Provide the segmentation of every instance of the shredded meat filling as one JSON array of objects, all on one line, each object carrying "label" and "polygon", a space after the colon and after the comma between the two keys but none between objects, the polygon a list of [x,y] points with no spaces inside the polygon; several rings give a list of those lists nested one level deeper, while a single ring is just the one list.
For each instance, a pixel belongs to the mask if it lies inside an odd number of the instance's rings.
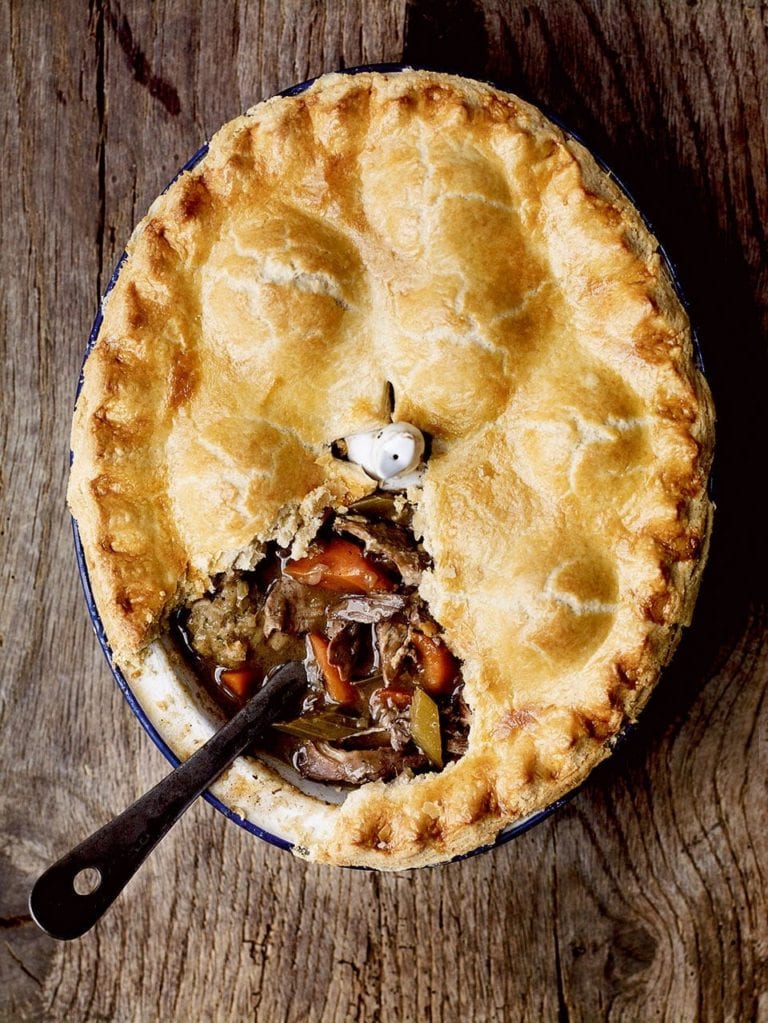
[{"label": "shredded meat filling", "polygon": [[359,750],[347,751],[334,748],[330,743],[308,741],[300,746],[293,758],[294,765],[301,774],[310,779],[331,784],[359,785],[370,781],[391,779],[405,770],[415,771],[429,766],[426,757],[419,753],[404,754],[392,749]]},{"label": "shredded meat filling", "polygon": [[288,576],[281,576],[270,588],[265,601],[262,627],[264,635],[268,637],[276,632],[280,632],[297,635],[322,629],[327,617],[329,595],[319,588],[302,584]]},{"label": "shredded meat filling", "polygon": [[389,685],[394,684],[398,679],[403,664],[408,655],[410,647],[410,627],[403,618],[387,620],[376,625],[376,636],[379,652],[381,669],[385,682]]},{"label": "shredded meat filling", "polygon": [[362,626],[353,621],[351,622],[340,622],[341,628],[333,628],[333,634],[330,638],[328,650],[328,662],[335,667],[344,681],[348,681],[352,676],[357,663],[364,651],[365,640]]},{"label": "shredded meat filling", "polygon": [[351,536],[363,542],[365,551],[379,556],[393,565],[399,573],[405,586],[418,586],[422,574],[427,562],[425,555],[414,545],[412,535],[403,527],[394,523],[385,521],[371,521],[362,516],[354,515],[336,516],[333,526],[334,531]]},{"label": "shredded meat filling", "polygon": [[[183,647],[213,695],[232,711],[259,687],[270,668],[292,659],[305,659],[309,688],[298,716],[276,726],[259,747],[290,762],[306,778],[335,785],[358,785],[375,780],[388,780],[401,773],[435,769],[467,752],[470,713],[463,699],[460,666],[441,639],[441,631],[416,591],[429,559],[408,527],[403,504],[366,499],[365,514],[330,515],[304,558],[291,562],[285,552],[270,548],[255,572],[237,572],[215,579],[212,592],[193,604],[178,617],[177,628]],[[429,740],[430,718],[439,721],[440,741]]]}]

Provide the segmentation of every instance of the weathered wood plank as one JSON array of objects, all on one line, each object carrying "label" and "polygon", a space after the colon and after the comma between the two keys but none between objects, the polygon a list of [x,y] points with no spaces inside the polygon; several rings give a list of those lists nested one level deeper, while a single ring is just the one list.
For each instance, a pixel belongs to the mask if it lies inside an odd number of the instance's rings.
[{"label": "weathered wood plank", "polygon": [[50,857],[69,828],[87,827],[93,808],[82,793],[83,744],[74,726],[84,709],[77,695],[92,670],[102,673],[81,609],[77,580],[66,552],[70,542],[69,525],[62,503],[67,461],[67,420],[71,413],[79,357],[73,340],[85,332],[97,295],[98,192],[94,160],[98,141],[98,125],[90,104],[95,82],[87,11],[43,11],[42,5],[2,5],[4,139],[0,193],[2,365],[3,438],[2,609],[2,690],[0,708],[4,752],[0,798],[0,912],[2,932],[0,947],[0,1016],[4,1019],[39,1019],[43,988],[55,963],[56,945],[38,936],[27,915],[26,898],[30,878]]},{"label": "weathered wood plank", "polygon": [[[765,828],[766,542],[754,504],[755,465],[764,465],[764,339],[768,322],[764,252],[768,205],[768,11],[758,0],[529,1],[377,0],[168,3],[108,2],[46,4],[33,0],[2,7],[4,164],[0,200],[3,341],[3,678],[0,713],[5,754],[0,809],[0,1019],[67,1020],[420,1020],[758,1019],[766,1011]],[[695,625],[632,740],[560,815],[490,856],[395,877],[307,866],[254,840],[202,804],[180,823],[104,921],[80,942],[59,945],[38,933],[25,914],[28,887],[41,868],[164,774],[165,763],[130,715],[100,659],[79,594],[63,503],[69,418],[77,368],[96,301],[135,222],[182,163],[222,122],[268,94],[329,68],[403,56],[491,77],[550,107],[590,141],[627,180],[678,261],[692,304],[719,410],[718,528]]]}]

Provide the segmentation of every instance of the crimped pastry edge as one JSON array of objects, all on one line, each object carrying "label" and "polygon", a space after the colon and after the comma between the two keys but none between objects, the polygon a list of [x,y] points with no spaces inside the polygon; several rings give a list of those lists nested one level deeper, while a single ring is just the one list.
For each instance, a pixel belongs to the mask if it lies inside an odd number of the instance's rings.
[{"label": "crimped pastry edge", "polygon": [[[361,839],[355,846],[344,835],[328,838],[321,848],[313,844],[311,835],[300,845],[307,857],[321,861],[395,869],[436,863],[490,842],[505,825],[548,805],[580,783],[596,763],[607,756],[606,740],[584,737],[570,759],[570,769],[559,778],[531,784],[509,818],[509,808],[488,806],[447,834],[435,828],[428,835],[394,846]],[[95,598],[118,663],[129,673],[140,677],[147,642],[155,638],[164,621],[165,612],[142,623],[122,612],[113,595],[118,582],[105,545],[97,510],[89,487],[101,468],[97,445],[89,431],[88,389],[84,405],[79,403],[72,434],[75,463],[68,497],[81,531]],[[653,642],[641,651],[631,651],[619,670],[625,675],[631,669],[633,687],[623,700],[618,722],[632,720],[644,705],[658,677],[660,667],[669,660],[680,637],[681,627],[690,620],[705,560],[711,525],[712,507],[705,490],[705,470],[695,495],[686,500],[687,532],[698,534],[702,548],[696,560],[670,562],[671,590],[678,598],[669,619],[657,621],[647,635]],[[604,190],[612,207],[635,224],[640,251],[655,251],[656,243],[627,200],[582,147],[568,140],[567,144],[581,168],[584,180],[592,188]],[[714,416],[706,383],[693,365],[688,321],[683,338],[697,402],[694,421],[688,432],[700,446],[705,467],[711,456]],[[437,85],[455,93],[462,102],[473,102],[487,87],[446,76],[423,72],[399,72],[396,85],[403,88],[405,75],[419,88]],[[165,608],[173,607],[186,596],[184,589],[190,567],[174,561],[169,576],[176,572],[177,585],[167,587]],[[342,504],[364,488],[363,480],[336,481],[324,497],[331,503]],[[140,237],[174,201],[174,185],[167,198],[154,206],[132,237]],[[662,291],[671,297],[674,317],[681,312],[665,267],[658,265],[658,281]],[[559,135],[537,110],[514,100],[532,121]],[[329,87],[342,88],[337,76],[328,76],[311,87],[310,94]],[[313,521],[309,509],[298,521]],[[227,555],[233,565],[242,551]],[[381,797],[382,813],[387,814],[388,801]],[[292,102],[276,98],[265,105]],[[257,546],[245,558],[257,556]],[[613,723],[612,736],[622,725]],[[177,749],[183,756],[193,750]]]}]

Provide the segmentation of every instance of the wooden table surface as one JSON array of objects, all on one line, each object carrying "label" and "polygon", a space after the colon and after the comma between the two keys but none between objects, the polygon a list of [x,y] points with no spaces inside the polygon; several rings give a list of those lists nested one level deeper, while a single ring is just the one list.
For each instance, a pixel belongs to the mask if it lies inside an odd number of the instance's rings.
[{"label": "wooden table surface", "polygon": [[[760,0],[377,0],[143,3],[138,0],[18,0],[1,4],[3,149],[0,181],[3,363],[2,764],[0,812],[0,1020],[279,1021],[730,1020],[768,1019],[766,983],[766,614],[765,467],[768,175],[768,7]],[[219,125],[260,99],[326,69],[402,59],[495,79],[559,114],[623,176],[676,260],[692,305],[719,413],[716,532],[696,620],[632,740],[564,810],[500,850],[462,863],[394,876],[310,866],[257,841],[202,802],[178,825],[106,919],[82,940],[61,944],[42,935],[28,917],[27,892],[39,871],[160,778],[168,769],[113,684],[88,622],[75,565],[64,499],[71,406],[84,343],[101,293],[133,225],[175,171]]]}]

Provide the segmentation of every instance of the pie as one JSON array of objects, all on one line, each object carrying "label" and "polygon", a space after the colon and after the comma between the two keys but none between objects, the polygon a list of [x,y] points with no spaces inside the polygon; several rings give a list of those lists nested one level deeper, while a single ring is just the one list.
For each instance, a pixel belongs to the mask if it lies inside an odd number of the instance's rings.
[{"label": "pie", "polygon": [[[623,192],[586,151],[526,102],[484,84],[433,72],[329,74],[299,94],[271,99],[221,128],[201,161],[158,198],[134,233],[87,363],[74,417],[69,497],[111,652],[156,728],[180,757],[189,756],[277,662],[307,657],[308,699],[252,756],[239,759],[214,789],[227,806],[313,861],[394,869],[437,863],[475,849],[579,785],[642,708],[691,617],[713,519],[706,483],[713,449],[713,409],[707,385],[695,362],[689,323],[655,240]],[[344,439],[393,422],[412,424],[427,437],[426,467],[416,482],[387,496],[369,474],[345,455]]]}]

